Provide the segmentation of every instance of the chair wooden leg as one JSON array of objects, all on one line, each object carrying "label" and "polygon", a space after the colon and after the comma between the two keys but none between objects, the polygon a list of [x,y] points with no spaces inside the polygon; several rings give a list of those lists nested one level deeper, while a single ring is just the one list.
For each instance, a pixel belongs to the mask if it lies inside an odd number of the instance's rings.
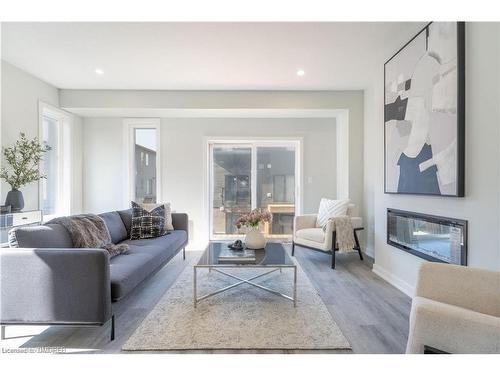
[{"label": "chair wooden leg", "polygon": [[336,263],[335,255],[336,245],[336,232],[333,232],[332,241],[332,257],[331,268],[334,269],[335,269]]},{"label": "chair wooden leg", "polygon": [[295,244],[292,240],[292,254],[291,252],[292,256],[294,256],[295,246]]},{"label": "chair wooden leg", "polygon": [[359,242],[358,235],[357,237],[357,232],[358,231],[354,230],[354,237],[356,245],[356,249],[358,250],[358,253],[361,261],[363,261],[363,258],[361,248]]}]

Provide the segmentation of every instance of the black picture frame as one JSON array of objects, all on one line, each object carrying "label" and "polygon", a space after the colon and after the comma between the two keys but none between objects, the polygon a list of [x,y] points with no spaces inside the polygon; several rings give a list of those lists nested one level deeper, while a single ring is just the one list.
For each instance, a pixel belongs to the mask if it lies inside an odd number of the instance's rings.
[{"label": "black picture frame", "polygon": [[390,214],[421,220],[433,223],[461,227],[463,232],[463,243],[460,250],[460,262],[456,264],[460,265],[467,266],[468,262],[468,221],[460,219],[446,217],[426,214],[390,208],[387,208],[387,210],[386,243],[397,248],[428,261],[451,264],[455,264],[456,263],[450,263],[411,248],[390,240],[390,234],[389,230],[390,224]]},{"label": "black picture frame", "polygon": [[414,195],[438,196],[443,197],[465,197],[465,99],[466,95],[465,90],[465,22],[460,21],[456,22],[457,32],[457,111],[457,169],[456,194],[437,194],[414,192],[406,192],[388,191],[387,186],[387,147],[386,132],[387,114],[385,109],[386,87],[386,66],[392,60],[421,34],[428,31],[429,27],[433,22],[430,22],[403,46],[384,63],[384,90],[383,94],[384,122],[384,194]]}]

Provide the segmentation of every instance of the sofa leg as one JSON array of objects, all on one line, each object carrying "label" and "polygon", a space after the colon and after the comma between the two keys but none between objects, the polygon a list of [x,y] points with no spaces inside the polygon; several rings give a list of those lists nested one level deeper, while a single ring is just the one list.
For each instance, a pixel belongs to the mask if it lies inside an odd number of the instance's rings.
[{"label": "sofa leg", "polygon": [[5,335],[6,331],[6,327],[7,326],[3,325],[1,327],[1,332],[0,337],[1,335],[1,340],[5,340],[6,334]]},{"label": "sofa leg", "polygon": [[111,330],[110,339],[112,342],[115,338],[115,318],[114,313],[111,318]]},{"label": "sofa leg", "polygon": [[295,244],[292,240],[292,254],[291,252],[292,256],[294,256],[295,246]]},{"label": "sofa leg", "polygon": [[183,249],[183,260],[187,259],[186,258],[185,251],[185,246]]},{"label": "sofa leg", "polygon": [[358,250],[358,253],[361,261],[363,261],[363,258],[361,248],[359,242],[358,235],[357,237],[357,232],[358,231],[354,230],[354,237],[356,245],[356,249]]},{"label": "sofa leg", "polygon": [[332,239],[332,257],[331,268],[334,269],[335,269],[336,263],[335,255],[336,245],[336,232],[333,232]]}]

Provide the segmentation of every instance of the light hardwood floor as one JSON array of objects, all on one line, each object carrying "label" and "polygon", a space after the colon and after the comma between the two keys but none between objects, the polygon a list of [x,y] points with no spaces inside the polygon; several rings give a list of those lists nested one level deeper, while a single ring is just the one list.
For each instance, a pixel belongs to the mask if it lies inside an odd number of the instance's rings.
[{"label": "light hardwood floor", "polygon": [[[351,344],[354,353],[404,353],[408,331],[408,322],[411,299],[370,271],[373,263],[368,256],[361,262],[356,253],[337,255],[337,270],[330,269],[330,259],[328,255],[297,247],[295,253],[296,258],[320,294],[329,311]],[[183,262],[181,253],[155,275],[148,279],[128,297],[114,305],[116,320],[116,340],[109,341],[110,324],[100,327],[50,327],[36,336],[24,338],[20,347],[33,347],[48,346],[69,348],[72,352],[93,353],[119,353],[122,346],[168,289],[173,285],[179,275],[193,258],[200,256],[201,252],[187,252],[187,260]],[[1,345],[12,343],[19,339],[11,337],[16,335],[15,327],[7,327],[7,339]],[[223,353],[275,353],[278,351],[225,351]],[[214,351],[203,351],[200,353],[211,353]],[[285,353],[293,353],[297,351],[285,351]]]}]

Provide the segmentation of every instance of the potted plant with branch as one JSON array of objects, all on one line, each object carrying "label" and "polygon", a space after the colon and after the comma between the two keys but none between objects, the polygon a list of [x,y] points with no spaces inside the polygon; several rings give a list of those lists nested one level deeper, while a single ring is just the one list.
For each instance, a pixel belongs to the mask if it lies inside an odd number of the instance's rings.
[{"label": "potted plant with branch", "polygon": [[28,184],[39,180],[46,177],[39,171],[39,164],[42,159],[44,153],[51,148],[43,145],[38,141],[38,138],[28,139],[25,134],[21,132],[19,138],[12,147],[3,147],[3,153],[7,166],[0,168],[0,178],[4,179],[9,184],[11,188],[6,197],[5,205],[10,205],[13,211],[20,211],[24,206],[24,201],[22,193],[19,189]]}]

